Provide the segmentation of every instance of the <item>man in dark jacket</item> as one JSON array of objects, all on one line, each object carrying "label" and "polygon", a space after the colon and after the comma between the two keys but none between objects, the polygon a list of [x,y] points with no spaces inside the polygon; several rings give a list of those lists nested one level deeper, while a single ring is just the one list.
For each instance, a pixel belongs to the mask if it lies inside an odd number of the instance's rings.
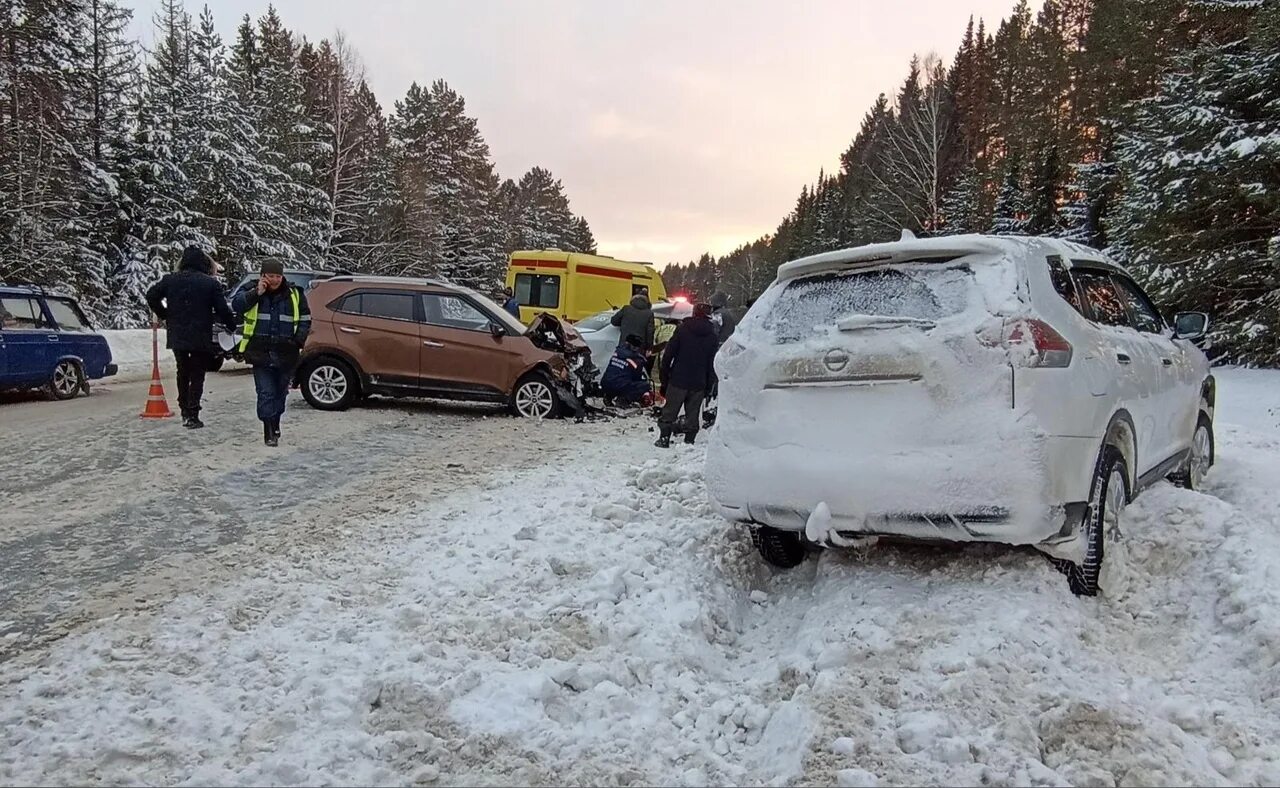
[{"label": "man in dark jacket", "polygon": [[504,301],[503,304],[503,309],[518,320],[521,318],[520,305],[512,289],[508,287],[503,290]]},{"label": "man in dark jacket", "polygon": [[710,302],[712,309],[712,321],[718,326],[718,342],[721,346],[730,338],[736,329],[738,320],[731,311],[727,308],[729,299],[726,293],[718,292],[711,297]]},{"label": "man in dark jacket", "polygon": [[646,374],[646,357],[640,348],[641,338],[631,334],[619,345],[606,368],[601,384],[605,397],[625,405],[647,407],[652,401],[652,388]]},{"label": "man in dark jacket", "polygon": [[641,352],[647,352],[653,347],[655,324],[651,303],[645,293],[637,293],[631,300],[630,304],[625,305],[612,316],[611,324],[620,329],[620,338],[625,338],[633,335],[641,339]]},{"label": "man in dark jacket", "polygon": [[305,293],[284,279],[282,263],[267,260],[261,267],[261,276],[256,286],[242,290],[234,296],[232,307],[245,318],[240,351],[253,369],[257,398],[257,416],[263,423],[264,444],[277,447],[281,434],[280,422],[301,349],[305,343],[310,327],[310,312]]},{"label": "man in dark jacket", "polygon": [[206,373],[213,363],[214,317],[232,333],[235,329],[236,319],[228,305],[221,286],[214,276],[215,264],[200,248],[191,245],[184,252],[178,273],[168,273],[147,291],[146,300],[152,312],[166,324],[166,346],[174,353],[177,370],[178,403],[184,426],[190,429],[202,428],[204,424],[199,417]]},{"label": "man in dark jacket", "polygon": [[714,380],[713,362],[718,346],[717,330],[711,320],[712,308],[708,303],[695,305],[694,314],[679,326],[664,352],[661,369],[662,391],[666,402],[659,420],[660,436],[655,445],[668,449],[675,424],[683,407],[685,416],[685,443],[694,444],[697,435],[702,401]]}]

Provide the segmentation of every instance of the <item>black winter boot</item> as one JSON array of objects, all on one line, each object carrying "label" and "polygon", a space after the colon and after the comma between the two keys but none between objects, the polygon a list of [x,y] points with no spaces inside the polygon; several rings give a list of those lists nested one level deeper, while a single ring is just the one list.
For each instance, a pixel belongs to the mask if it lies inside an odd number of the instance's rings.
[{"label": "black winter boot", "polygon": [[278,446],[278,438],[275,433],[270,420],[263,420],[263,426],[264,442],[266,446],[273,447]]},{"label": "black winter boot", "polygon": [[699,431],[698,429],[687,429],[684,435],[684,443],[688,445],[692,445],[694,444]]},{"label": "black winter boot", "polygon": [[272,429],[274,435],[278,440],[281,435],[280,421],[280,417],[278,416],[272,419],[271,423]]},{"label": "black winter boot", "polygon": [[205,425],[199,418],[198,411],[192,411],[184,423],[190,429],[202,429]]},{"label": "black winter boot", "polygon": [[669,429],[663,428],[659,437],[655,443],[656,447],[665,449],[671,447],[671,434]]}]

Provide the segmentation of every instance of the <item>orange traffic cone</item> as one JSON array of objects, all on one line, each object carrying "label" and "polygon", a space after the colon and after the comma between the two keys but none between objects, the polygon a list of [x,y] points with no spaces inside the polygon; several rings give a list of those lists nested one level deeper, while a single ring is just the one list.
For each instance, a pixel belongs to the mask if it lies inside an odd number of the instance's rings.
[{"label": "orange traffic cone", "polygon": [[153,325],[153,373],[146,404],[140,416],[144,418],[171,418],[173,414],[168,405],[162,383],[158,359],[158,331]]}]

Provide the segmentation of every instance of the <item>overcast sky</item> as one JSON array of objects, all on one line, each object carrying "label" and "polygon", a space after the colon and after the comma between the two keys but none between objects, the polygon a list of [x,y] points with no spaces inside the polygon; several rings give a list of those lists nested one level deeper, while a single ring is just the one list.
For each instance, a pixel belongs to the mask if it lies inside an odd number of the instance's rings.
[{"label": "overcast sky", "polygon": [[[388,113],[414,80],[426,84],[441,77],[464,96],[489,145],[501,176],[517,178],[532,165],[545,166],[563,181],[575,211],[588,217],[603,253],[662,264],[690,260],[705,250],[720,254],[773,230],[820,168],[834,169],[876,94],[897,89],[912,54],[935,51],[948,60],[958,48],[969,14],[987,18],[989,29],[1013,7],[1013,0],[812,0],[799,3],[726,0],[278,0],[275,4],[288,28],[315,41],[342,29],[364,59],[370,83]],[[266,0],[208,0],[223,38],[230,43],[239,17],[264,13]],[[159,0],[134,0],[139,34],[149,40],[150,18]],[[194,16],[200,4],[187,0]]]}]

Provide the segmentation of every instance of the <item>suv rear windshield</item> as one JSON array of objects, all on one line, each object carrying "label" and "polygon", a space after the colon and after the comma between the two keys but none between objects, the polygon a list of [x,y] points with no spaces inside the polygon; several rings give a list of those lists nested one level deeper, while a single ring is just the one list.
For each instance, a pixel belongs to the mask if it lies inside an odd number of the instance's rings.
[{"label": "suv rear windshield", "polygon": [[789,283],[778,297],[764,323],[779,343],[799,341],[823,329],[834,327],[840,320],[856,315],[870,315],[884,317],[902,317],[935,320],[960,313],[966,309],[973,275],[969,266],[941,266],[934,263],[851,272],[828,273],[798,279]]}]

